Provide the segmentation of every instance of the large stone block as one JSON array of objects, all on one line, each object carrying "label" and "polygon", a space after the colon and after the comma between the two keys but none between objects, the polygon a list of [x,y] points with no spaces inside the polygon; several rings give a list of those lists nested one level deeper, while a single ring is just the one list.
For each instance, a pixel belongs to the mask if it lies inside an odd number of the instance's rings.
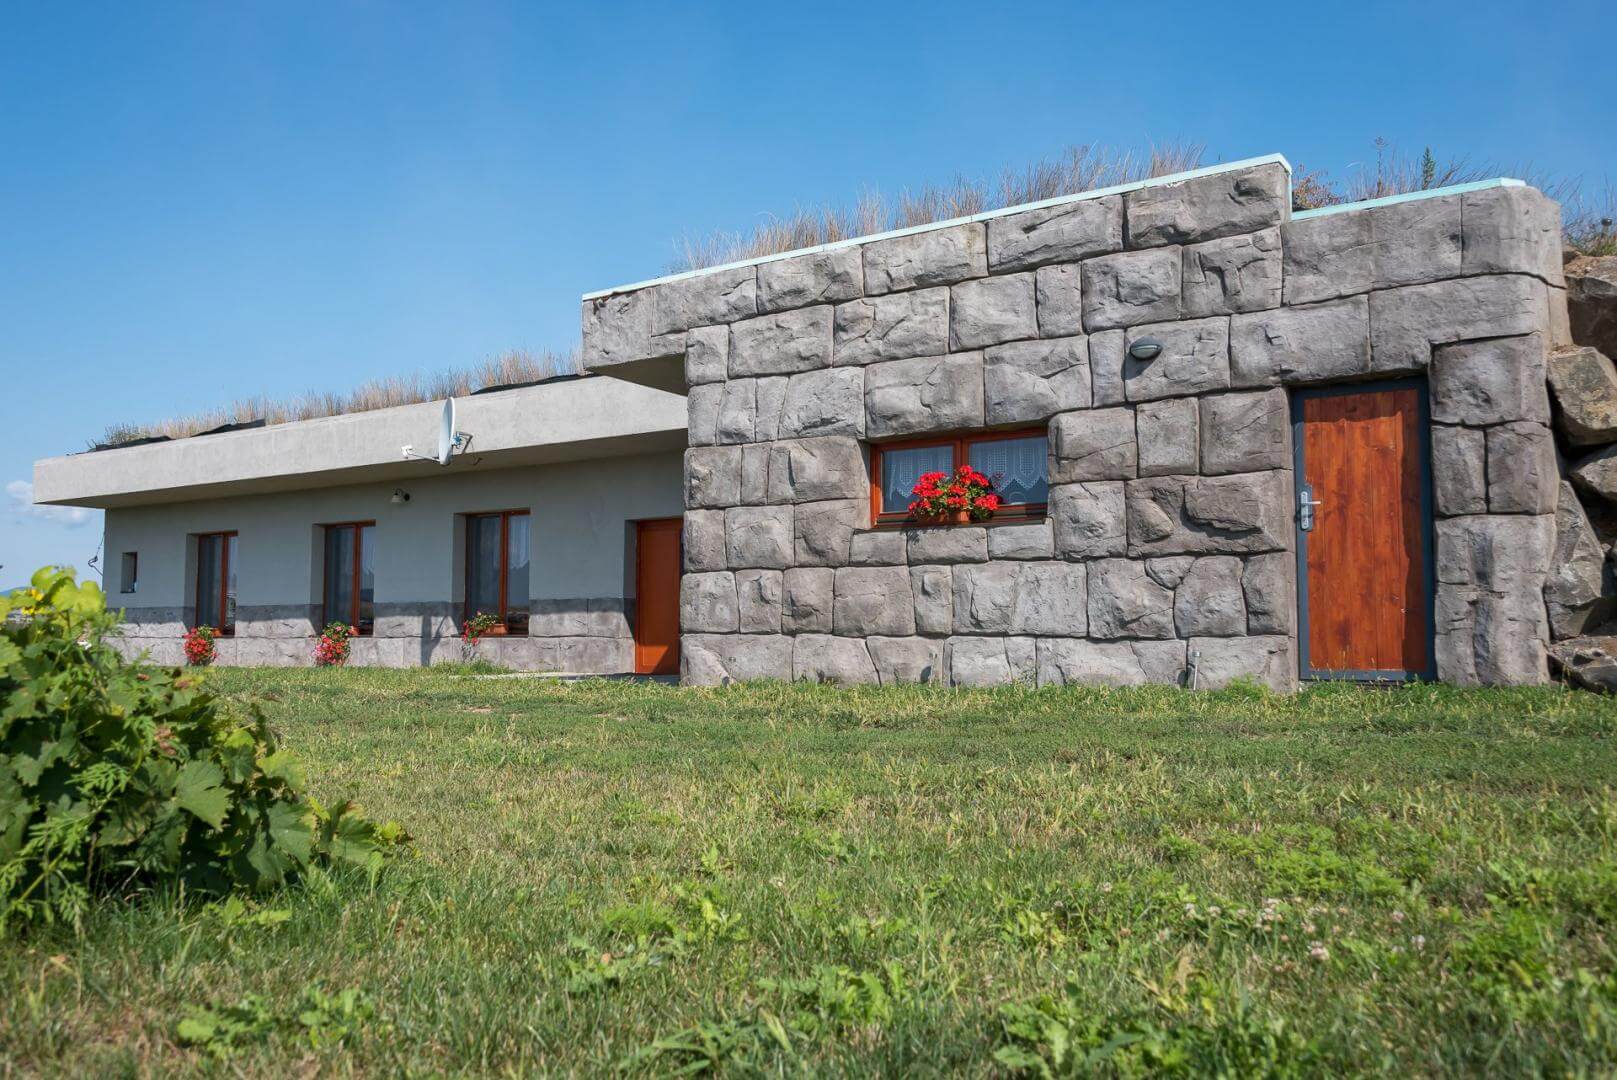
[{"label": "large stone block", "polygon": [[1059,484],[1083,481],[1129,479],[1137,475],[1137,452],[1134,409],[1126,406],[1086,410],[1058,415],[1050,425],[1050,482]]},{"label": "large stone block", "polygon": [[1178,319],[1181,312],[1181,257],[1178,247],[1125,252],[1088,260],[1082,264],[1082,299],[1085,329],[1091,332]]},{"label": "large stone block", "polygon": [[783,630],[789,634],[814,633],[830,633],[833,625],[834,580],[835,571],[831,568],[809,567],[792,567],[783,572]]},{"label": "large stone block", "polygon": [[684,574],[681,578],[681,630],[688,633],[734,633],[738,627],[739,610],[734,575],[728,571],[695,574]]},{"label": "large stone block", "polygon": [[1566,336],[1553,339],[1556,345],[1567,345],[1574,342],[1598,349],[1608,357],[1617,359],[1617,254],[1599,257],[1581,257],[1573,259],[1565,268],[1566,279],[1565,302],[1567,310]]},{"label": "large stone block", "polygon": [[841,302],[861,296],[863,289],[862,256],[857,245],[838,248],[760,263],[757,267],[757,299],[759,313],[767,313],[818,304]]},{"label": "large stone block", "polygon": [[871,529],[854,533],[850,545],[850,566],[903,566],[907,560],[907,545],[904,533],[896,529]]},{"label": "large stone block", "polygon": [[1550,412],[1546,386],[1546,368],[1543,336],[1536,334],[1439,345],[1433,349],[1429,374],[1432,418],[1437,422],[1480,426],[1512,421],[1549,422]]},{"label": "large stone block", "polygon": [[874,683],[879,681],[864,639],[813,634],[802,634],[794,639],[792,672],[794,680],[852,685]]},{"label": "large stone block", "polygon": [[[700,396],[708,396],[718,390],[718,396],[714,406],[713,441],[725,445],[754,442],[757,417],[757,393],[760,380],[753,378],[739,378],[720,384],[691,388],[688,399],[694,404]],[[690,441],[697,446],[696,433],[692,432]]]},{"label": "large stone block", "polygon": [[1253,635],[1289,635],[1293,631],[1296,602],[1295,596],[1296,562],[1292,552],[1276,552],[1252,556],[1246,560],[1242,575],[1242,585],[1247,617],[1246,632]]},{"label": "large stone block", "polygon": [[[1124,339],[1123,384],[1127,399],[1134,402],[1200,393],[1229,388],[1231,379],[1228,316],[1207,319],[1141,326],[1126,331]],[[1154,338],[1162,344],[1162,351],[1155,359],[1141,361],[1126,354],[1133,342],[1147,337]]]},{"label": "large stone block", "polygon": [[911,583],[917,632],[922,634],[943,635],[950,633],[953,623],[953,583],[952,566],[919,566],[910,568]]},{"label": "large stone block", "polygon": [[1485,513],[1487,508],[1485,433],[1481,430],[1469,428],[1434,424],[1431,428],[1431,466],[1436,511],[1441,517]]},{"label": "large stone block", "polygon": [[962,353],[894,361],[871,365],[865,372],[865,431],[872,438],[983,427],[983,358],[981,353]]},{"label": "large stone block", "polygon": [[1083,333],[1082,310],[1081,269],[1075,264],[1041,267],[1036,273],[1036,305],[1039,334],[1043,337],[1068,337]]},{"label": "large stone block", "polygon": [[1036,639],[1025,637],[951,637],[946,644],[946,661],[952,685],[959,687],[992,687],[1017,683],[1034,684],[1037,674]]},{"label": "large stone block", "polygon": [[1089,407],[1092,401],[1087,339],[1080,336],[1047,340],[1011,343],[990,348],[984,354],[984,376],[985,422],[989,425],[1041,422],[1058,413]]},{"label": "large stone block", "polygon": [[850,567],[838,568],[835,572],[833,622],[833,632],[838,635],[858,637],[877,635],[903,637],[917,633],[909,568],[902,566],[878,567]]},{"label": "large stone block", "polygon": [[1030,272],[982,279],[955,285],[951,290],[950,317],[950,348],[954,350],[975,349],[1010,341],[1035,338],[1038,334],[1034,288],[1034,275]]},{"label": "large stone block", "polygon": [[944,665],[944,646],[942,641],[911,637],[871,637],[866,643],[879,682],[883,685],[914,683],[947,683],[947,674]]},{"label": "large stone block", "polygon": [[1091,335],[1087,338],[1092,379],[1092,403],[1096,406],[1120,404],[1127,400],[1124,384],[1125,330],[1112,330]]},{"label": "large stone block", "polygon": [[740,500],[743,504],[756,505],[771,501],[769,473],[770,461],[774,447],[769,444],[742,445],[740,491]]},{"label": "large stone block", "polygon": [[[774,376],[755,379],[754,424],[752,442],[769,442],[786,437],[781,431],[787,392],[795,376]],[[723,442],[724,432],[721,426],[720,435]],[[746,466],[746,459],[744,455],[744,470]],[[810,376],[817,373],[804,373]]]},{"label": "large stone block", "polygon": [[768,462],[768,497],[770,502],[805,502],[844,498],[868,498],[869,466],[858,440],[850,437],[832,436],[780,443],[770,448]]},{"label": "large stone block", "polygon": [[1557,428],[1572,446],[1593,446],[1617,442],[1617,370],[1610,359],[1593,348],[1575,347],[1556,350],[1548,359],[1548,381],[1558,407]]},{"label": "large stone block", "polygon": [[1140,404],[1135,410],[1135,423],[1138,447],[1138,473],[1142,476],[1153,476],[1196,473],[1199,467],[1199,406],[1196,398],[1173,398]]},{"label": "large stone block", "polygon": [[1605,447],[1577,461],[1571,470],[1570,477],[1580,490],[1590,495],[1599,497],[1611,502],[1617,502],[1617,445]]},{"label": "large stone block", "polygon": [[579,637],[588,636],[589,613],[587,600],[582,598],[567,598],[545,597],[531,599],[529,633],[535,637]]},{"label": "large stone block", "polygon": [[1212,395],[1200,399],[1200,430],[1201,472],[1208,475],[1289,468],[1291,464],[1291,428],[1288,397],[1283,389]]},{"label": "large stone block", "polygon": [[1231,325],[1232,385],[1239,387],[1302,385],[1346,379],[1368,372],[1370,363],[1370,301],[1361,296],[1343,300],[1232,316]]},{"label": "large stone block", "polygon": [[1150,577],[1145,562],[1131,559],[1103,559],[1088,564],[1090,568],[1087,603],[1089,636],[1101,639],[1134,638],[1170,638],[1174,636],[1174,592],[1163,587]]},{"label": "large stone block", "polygon": [[1497,425],[1486,430],[1488,505],[1491,514],[1549,514],[1555,511],[1559,473],[1554,444],[1549,428],[1541,423],[1520,422]]},{"label": "large stone block", "polygon": [[587,598],[587,635],[594,636],[628,638],[633,638],[632,620],[633,599],[624,597],[609,596]]},{"label": "large stone block", "polygon": [[1555,542],[1543,591],[1551,632],[1555,639],[1573,638],[1592,631],[1617,612],[1617,583],[1603,547],[1571,485],[1563,480],[1559,485],[1555,524]]},{"label": "large stone block", "polygon": [[1277,227],[1188,246],[1182,248],[1182,314],[1188,318],[1256,311],[1280,306],[1282,285],[1280,233]]},{"label": "large stone block", "polygon": [[729,353],[729,374],[731,378],[765,375],[784,375],[813,370],[831,365],[833,307],[829,305],[818,306],[768,314],[732,323]]},{"label": "large stone block", "polygon": [[913,565],[982,562],[987,560],[987,529],[979,526],[916,527],[906,530],[907,561]]},{"label": "large stone block", "polygon": [[1296,671],[1290,638],[1281,636],[1192,638],[1188,643],[1189,657],[1196,670],[1196,689],[1222,689],[1237,680],[1251,680],[1276,692],[1288,693],[1296,689]]},{"label": "large stone block", "polygon": [[848,564],[851,539],[854,531],[868,527],[870,509],[867,501],[856,499],[797,504],[794,520],[794,557],[797,566],[843,566]]},{"label": "large stone block", "polygon": [[871,296],[911,289],[949,284],[987,275],[985,230],[981,223],[969,223],[940,229],[930,229],[864,244],[861,249],[864,262],[865,292]]},{"label": "large stone block", "polygon": [[687,685],[704,686],[765,679],[787,680],[792,677],[793,638],[784,636],[687,634],[681,636],[682,682]]},{"label": "large stone block", "polygon": [[1122,248],[1122,197],[1113,196],[1097,199],[1081,199],[992,218],[987,223],[989,265],[996,273],[1060,262],[1071,262],[1118,250]]},{"label": "large stone block", "polygon": [[1244,635],[1248,633],[1248,621],[1243,588],[1243,560],[1233,556],[1205,556],[1198,559],[1180,581],[1174,595],[1174,628],[1179,637]]},{"label": "large stone block", "polygon": [[939,288],[895,295],[854,300],[836,306],[834,325],[834,360],[837,365],[860,365],[880,361],[941,354],[948,350],[949,289]]},{"label": "large stone block", "polygon": [[1037,643],[1037,676],[1039,685],[1084,685],[1114,687],[1150,685],[1181,685],[1183,677],[1186,651],[1185,642],[1174,640],[1094,641],[1069,638],[1040,638]]},{"label": "large stone block", "polygon": [[1462,269],[1461,198],[1452,196],[1423,199],[1364,210],[1335,211],[1290,222],[1282,228],[1286,304],[1312,303],[1384,288],[1430,282],[1461,275]]},{"label": "large stone block", "polygon": [[740,506],[724,510],[725,546],[725,559],[728,569],[765,568],[782,569],[794,563],[794,508],[790,505]]},{"label": "large stone block", "polygon": [[1371,370],[1381,372],[1418,371],[1427,367],[1433,346],[1459,341],[1532,334],[1547,328],[1548,306],[1544,282],[1522,275],[1493,275],[1444,281],[1377,291],[1370,296],[1372,339]]},{"label": "large stone block", "polygon": [[725,385],[716,383],[692,386],[687,395],[687,426],[688,446],[710,446],[717,442],[717,422],[721,401],[727,389]]},{"label": "large stone block", "polygon": [[1176,183],[1148,186],[1126,193],[1126,246],[1133,248],[1198,242],[1277,226],[1288,219],[1290,203],[1289,172],[1276,162],[1236,171],[1214,173]]},{"label": "large stone block", "polygon": [[1436,521],[1436,576],[1440,585],[1470,586],[1498,592],[1520,587],[1535,591],[1541,589],[1554,543],[1555,521],[1553,516],[1503,515],[1474,515]]},{"label": "large stone block", "polygon": [[1046,519],[1023,524],[1006,524],[987,529],[988,555],[990,559],[1011,559],[1016,560],[1049,559],[1054,557],[1054,536],[1050,521]]},{"label": "large stone block", "polygon": [[633,292],[612,294],[583,301],[581,360],[587,371],[649,358],[657,351],[652,345],[653,300],[648,289]]},{"label": "large stone block", "polygon": [[1016,586],[1019,564],[1005,562],[956,566],[953,572],[953,631],[958,634],[1003,634],[1009,632],[1016,595]]},{"label": "large stone block", "polygon": [[685,372],[687,385],[693,387],[704,384],[723,382],[728,377],[728,359],[730,334],[728,326],[712,326],[692,329],[687,335],[685,358]]},{"label": "large stone block", "polygon": [[722,508],[734,505],[739,501],[741,482],[741,452],[739,447],[725,446],[721,447],[692,447],[686,451],[684,473],[685,504],[688,509],[711,508]]},{"label": "large stone block", "polygon": [[1501,187],[1466,192],[1461,196],[1463,228],[1462,269],[1465,274],[1520,273],[1536,275],[1555,287],[1564,287],[1562,226],[1559,205],[1532,187]]},{"label": "large stone block", "polygon": [[778,438],[785,439],[841,435],[863,436],[865,432],[864,394],[865,390],[865,368],[830,368],[793,375],[788,381],[780,418]]},{"label": "large stone block", "polygon": [[1461,686],[1534,685],[1548,681],[1545,646],[1549,631],[1542,594],[1535,587],[1519,586],[1496,592],[1472,587],[1439,587],[1436,603],[1435,656],[1438,679]]},{"label": "large stone block", "polygon": [[653,310],[652,333],[658,335],[681,333],[694,327],[730,323],[757,314],[755,267],[744,266],[739,268],[701,271],[691,276],[667,282],[653,287]]},{"label": "large stone block", "polygon": [[759,633],[780,634],[782,627],[783,599],[783,576],[780,570],[753,570],[739,570],[734,577],[738,599],[738,622],[741,633]]},{"label": "large stone block", "polygon": [[1212,477],[1154,477],[1127,482],[1127,550],[1130,555],[1253,553],[1287,549],[1292,529],[1290,472],[1277,470]]},{"label": "large stone block", "polygon": [[1053,524],[1056,552],[1065,559],[1084,559],[1125,554],[1128,545],[1125,521],[1125,485],[1123,481],[1103,481],[1051,486],[1049,490],[1049,515]]}]

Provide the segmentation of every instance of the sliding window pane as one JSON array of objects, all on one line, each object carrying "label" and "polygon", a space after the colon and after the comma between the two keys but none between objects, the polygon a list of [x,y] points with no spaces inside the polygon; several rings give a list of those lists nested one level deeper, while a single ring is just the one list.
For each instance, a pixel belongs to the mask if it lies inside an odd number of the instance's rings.
[{"label": "sliding window pane", "polygon": [[975,443],[968,447],[968,458],[971,465],[993,481],[995,489],[1005,504],[1046,503],[1048,497],[1047,474],[1047,442],[1043,435],[1028,437],[992,440]]},{"label": "sliding window pane", "polygon": [[353,615],[353,528],[346,526],[336,526],[325,529],[325,566],[324,623],[340,622],[348,623]]},{"label": "sliding window pane", "polygon": [[473,616],[480,613],[499,615],[501,596],[501,517],[497,515],[468,517],[468,546],[467,616]]},{"label": "sliding window pane", "polygon": [[913,488],[920,476],[929,472],[953,472],[953,445],[922,447],[884,448],[881,454],[882,484],[882,510],[887,513],[904,513],[912,499]]},{"label": "sliding window pane", "polygon": [[373,555],[373,540],[374,526],[366,525],[358,527],[358,535],[360,570],[360,590],[357,626],[362,634],[370,634],[374,627],[374,593],[375,589]]},{"label": "sliding window pane", "polygon": [[507,552],[508,568],[506,587],[506,626],[511,633],[526,633],[528,628],[530,543],[529,516],[522,514],[508,516]]},{"label": "sliding window pane", "polygon": [[223,570],[223,537],[215,534],[199,536],[197,545],[198,565],[196,596],[196,625],[222,629],[223,621],[220,606],[220,583]]}]

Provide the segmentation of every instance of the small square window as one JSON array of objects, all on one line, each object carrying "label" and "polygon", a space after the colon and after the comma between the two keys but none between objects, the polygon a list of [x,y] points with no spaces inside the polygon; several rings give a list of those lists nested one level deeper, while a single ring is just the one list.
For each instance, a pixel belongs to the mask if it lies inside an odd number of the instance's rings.
[{"label": "small square window", "polygon": [[138,586],[138,552],[122,552],[120,560],[120,593],[129,594],[136,593]]},{"label": "small square window", "polygon": [[915,484],[922,475],[931,472],[950,472],[967,463],[990,479],[1002,502],[994,517],[1001,520],[1043,517],[1048,497],[1047,466],[1047,434],[1042,429],[918,439],[875,446],[872,453],[874,520],[876,524],[898,524],[909,520],[908,508]]}]

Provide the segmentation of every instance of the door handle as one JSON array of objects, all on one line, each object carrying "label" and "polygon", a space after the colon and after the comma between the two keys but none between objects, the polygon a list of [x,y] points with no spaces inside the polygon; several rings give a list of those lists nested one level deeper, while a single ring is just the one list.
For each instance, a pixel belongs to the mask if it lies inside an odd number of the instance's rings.
[{"label": "door handle", "polygon": [[1311,531],[1315,521],[1315,508],[1324,505],[1323,501],[1313,499],[1311,486],[1303,485],[1298,489],[1298,526],[1301,531]]}]

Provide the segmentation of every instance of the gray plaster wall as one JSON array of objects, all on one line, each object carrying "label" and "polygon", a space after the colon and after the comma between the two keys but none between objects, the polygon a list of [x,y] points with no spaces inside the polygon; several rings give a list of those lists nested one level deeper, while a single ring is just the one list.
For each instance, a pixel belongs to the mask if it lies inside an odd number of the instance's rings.
[{"label": "gray plaster wall", "polygon": [[[860,682],[1182,684],[1193,662],[1199,687],[1250,677],[1282,691],[1296,685],[1298,617],[1290,390],[1415,375],[1429,380],[1435,493],[1435,666],[1439,678],[1460,683],[1533,683],[1545,680],[1543,583],[1554,533],[1556,479],[1544,387],[1545,352],[1566,340],[1558,206],[1530,187],[1503,186],[1292,219],[1286,167],[1266,162],[1097,198],[1081,199],[730,268],[584,300],[584,360],[593,370],[640,376],[658,362],[682,363],[688,391],[682,674],[690,684],[765,677]],[[870,522],[868,454],[874,439],[1045,424],[1052,489],[1047,520],[1030,524],[879,531]],[[1129,344],[1150,335],[1166,346],[1154,362],[1130,360]]]},{"label": "gray plaster wall", "polygon": [[[681,454],[666,452],[558,465],[444,473],[424,463],[412,480],[114,509],[106,513],[105,549],[115,573],[123,551],[139,552],[140,580],[135,594],[120,594],[117,580],[108,581],[109,602],[126,609],[123,649],[163,663],[181,662],[180,641],[194,614],[195,534],[235,530],[238,534],[237,634],[218,643],[220,664],[309,665],[321,612],[322,524],[374,519],[376,618],[375,635],[354,640],[350,662],[357,665],[406,666],[462,658],[458,633],[464,595],[464,514],[507,509],[530,510],[530,635],[484,639],[477,655],[518,669],[613,674],[633,669],[633,521],[680,515]],[[396,487],[412,496],[403,506],[389,501]]]}]

